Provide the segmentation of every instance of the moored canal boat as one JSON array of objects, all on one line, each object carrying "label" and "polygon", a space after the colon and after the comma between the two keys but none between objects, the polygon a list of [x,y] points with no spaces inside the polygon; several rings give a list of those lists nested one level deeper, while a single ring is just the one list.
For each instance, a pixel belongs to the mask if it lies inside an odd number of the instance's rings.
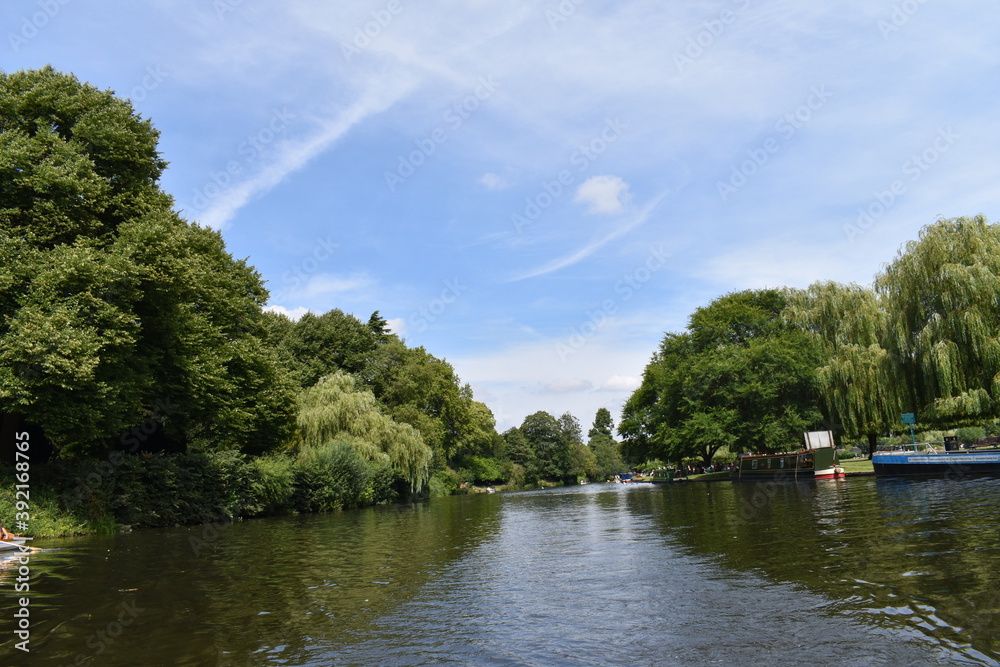
[{"label": "moored canal boat", "polygon": [[877,477],[919,476],[926,477],[957,477],[977,475],[1000,475],[1000,448],[973,449],[939,448],[940,443],[925,442],[905,445],[888,446],[873,453],[872,458],[874,472]]},{"label": "moored canal boat", "polygon": [[844,476],[844,471],[838,464],[836,448],[834,447],[832,433],[826,432],[805,433],[806,448],[798,451],[772,454],[740,455],[738,468],[734,475],[734,481],[741,481],[759,479],[785,479],[789,480],[834,479]]}]

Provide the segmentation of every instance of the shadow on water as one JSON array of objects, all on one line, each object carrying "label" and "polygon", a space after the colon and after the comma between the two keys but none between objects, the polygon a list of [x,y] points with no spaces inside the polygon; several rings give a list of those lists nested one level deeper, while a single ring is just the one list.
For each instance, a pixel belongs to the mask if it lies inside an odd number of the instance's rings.
[{"label": "shadow on water", "polygon": [[[429,579],[440,575],[464,550],[495,530],[499,502],[451,501],[159,530],[138,531],[132,534],[56,541],[41,546],[56,548],[34,555],[31,562],[31,664],[137,665],[184,665],[302,663],[304,647],[318,638],[333,644],[348,642],[365,633],[373,621],[404,602]],[[0,664],[17,664],[24,657],[7,633],[0,648]],[[0,590],[13,591],[12,572],[0,572]]]},{"label": "shadow on water", "polygon": [[659,493],[629,496],[635,510],[656,517],[657,531],[676,540],[687,552],[759,578],[762,586],[786,585],[789,595],[800,589],[818,593],[831,600],[830,610],[903,637],[920,636],[939,650],[945,659],[997,665],[1000,658],[1000,516],[995,509],[1000,490],[999,479],[916,480],[860,478],[834,481],[810,482],[676,485]]}]

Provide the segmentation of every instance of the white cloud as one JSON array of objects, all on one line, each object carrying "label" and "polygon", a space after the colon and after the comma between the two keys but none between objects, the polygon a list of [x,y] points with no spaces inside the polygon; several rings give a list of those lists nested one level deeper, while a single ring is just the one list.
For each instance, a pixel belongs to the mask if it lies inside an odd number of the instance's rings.
[{"label": "white cloud", "polygon": [[580,378],[573,378],[575,379],[557,380],[548,384],[544,387],[544,391],[551,393],[567,393],[584,391],[588,391],[592,389],[593,385],[590,381]]},{"label": "white cloud", "polygon": [[279,313],[283,315],[296,322],[310,310],[305,307],[300,307],[289,310],[282,306],[278,305],[270,305],[263,308],[264,311]]},{"label": "white cloud", "polygon": [[510,185],[503,177],[491,172],[483,175],[478,181],[481,184],[491,190],[499,190],[506,189]]},{"label": "white cloud", "polygon": [[658,205],[667,195],[670,191],[664,191],[653,199],[647,206],[634,217],[615,228],[612,232],[569,255],[556,260],[512,279],[512,281],[518,281],[550,273],[574,264],[588,257],[603,246],[645,223]]},{"label": "white cloud", "polygon": [[613,375],[604,382],[600,387],[600,391],[633,391],[640,386],[640,380],[635,377],[630,377],[617,375]]},{"label": "white cloud", "polygon": [[626,209],[631,198],[629,186],[621,177],[609,175],[602,175],[589,178],[578,187],[573,202],[588,204],[587,214],[616,215],[623,213]]},{"label": "white cloud", "polygon": [[405,318],[393,318],[387,320],[386,323],[390,331],[399,336],[405,336],[407,329]]},{"label": "white cloud", "polygon": [[360,297],[362,292],[374,284],[372,278],[365,273],[358,273],[345,276],[330,274],[317,274],[311,277],[301,289],[288,292],[301,299],[314,299],[334,296],[351,297]]}]

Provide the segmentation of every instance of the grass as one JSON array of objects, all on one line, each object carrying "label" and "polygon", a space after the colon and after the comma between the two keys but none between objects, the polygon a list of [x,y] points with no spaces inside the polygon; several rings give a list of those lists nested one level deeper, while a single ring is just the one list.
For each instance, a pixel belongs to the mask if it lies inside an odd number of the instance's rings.
[{"label": "grass", "polygon": [[844,468],[845,472],[873,472],[872,462],[866,458],[857,458],[857,459],[840,460],[840,466]]},{"label": "grass", "polygon": [[683,479],[690,481],[713,481],[731,479],[732,475],[730,471],[720,471],[718,472],[706,473],[689,475]]}]

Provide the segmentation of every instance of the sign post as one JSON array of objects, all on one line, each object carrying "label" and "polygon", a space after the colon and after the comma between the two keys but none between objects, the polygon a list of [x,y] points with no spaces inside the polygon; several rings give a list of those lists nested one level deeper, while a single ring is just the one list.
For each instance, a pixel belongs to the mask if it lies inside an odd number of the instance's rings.
[{"label": "sign post", "polygon": [[909,425],[911,436],[911,443],[915,444],[914,424],[916,423],[915,414],[913,413],[901,413],[901,422]]}]

